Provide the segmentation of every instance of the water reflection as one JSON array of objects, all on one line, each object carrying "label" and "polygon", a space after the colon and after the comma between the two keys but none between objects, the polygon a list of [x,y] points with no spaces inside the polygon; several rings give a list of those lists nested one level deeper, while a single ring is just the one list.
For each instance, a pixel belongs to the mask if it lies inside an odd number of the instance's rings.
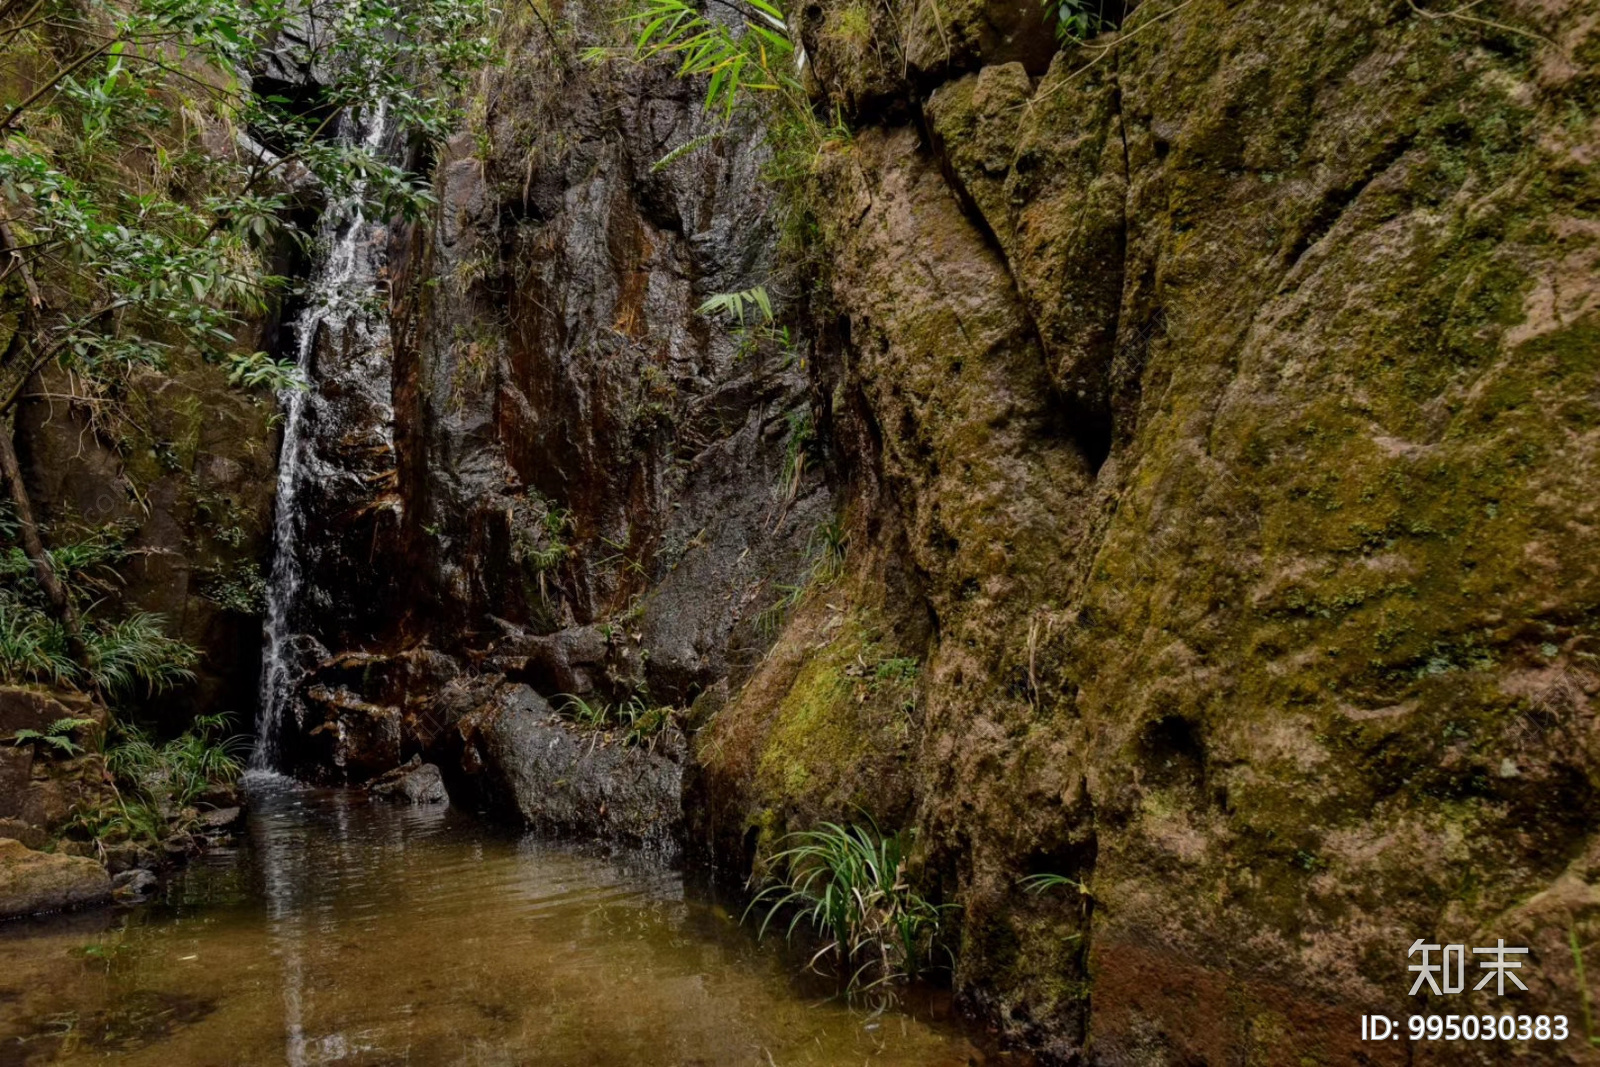
[{"label": "water reflection", "polygon": [[607,857],[534,839],[496,835],[455,811],[374,805],[353,794],[280,788],[262,794],[250,817],[247,846],[198,863],[157,902],[114,919],[105,913],[0,927],[0,1065],[113,1061],[131,1064],[425,1064],[656,1067],[700,1065],[955,1065],[982,1061],[974,1048],[942,1017],[935,1001],[875,1017],[806,989],[774,944],[756,945],[731,915],[685,885],[681,876],[636,857]]}]

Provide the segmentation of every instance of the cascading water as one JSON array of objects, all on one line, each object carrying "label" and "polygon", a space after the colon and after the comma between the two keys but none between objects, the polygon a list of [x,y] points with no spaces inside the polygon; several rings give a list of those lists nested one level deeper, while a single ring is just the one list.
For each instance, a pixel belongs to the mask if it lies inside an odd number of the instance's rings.
[{"label": "cascading water", "polygon": [[[301,538],[304,519],[296,505],[310,465],[315,466],[307,413],[314,387],[318,345],[329,351],[372,353],[388,349],[387,316],[372,311],[368,302],[381,267],[381,222],[366,219],[364,182],[357,182],[348,196],[328,204],[319,226],[320,263],[309,280],[306,305],[294,325],[296,365],[306,387],[287,390],[280,398],[285,413],[275,501],[275,553],[266,594],[263,656],[256,743],[250,766],[258,772],[277,768],[283,715],[300,667],[292,650],[296,608],[301,593],[304,573]],[[373,153],[382,149],[388,134],[387,107],[381,102],[369,113],[345,113],[337,135],[349,145],[361,144]]]}]

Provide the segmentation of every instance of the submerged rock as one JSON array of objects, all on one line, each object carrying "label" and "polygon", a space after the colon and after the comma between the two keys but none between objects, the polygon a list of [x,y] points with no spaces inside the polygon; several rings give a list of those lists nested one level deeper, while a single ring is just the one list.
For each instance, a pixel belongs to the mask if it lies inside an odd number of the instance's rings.
[{"label": "submerged rock", "polygon": [[447,803],[449,799],[439,768],[433,764],[421,762],[420,756],[413,756],[409,762],[386,773],[373,781],[368,787],[370,794],[386,799],[417,804]]},{"label": "submerged rock", "polygon": [[242,819],[243,809],[238,806],[232,806],[199,812],[197,820],[203,831],[210,832],[226,831],[232,828]]},{"label": "submerged rock", "polygon": [[473,720],[475,754],[488,781],[491,801],[513,812],[529,825],[540,829],[650,847],[676,855],[682,835],[682,769],[676,749],[668,743],[651,748],[625,745],[600,734],[580,731],[556,717],[545,700],[526,685],[507,684]]},{"label": "submerged rock", "polygon": [[152,871],[144,869],[131,869],[118,874],[113,880],[113,896],[120,902],[136,902],[147,898],[160,882]]},{"label": "submerged rock", "polygon": [[0,919],[101,903],[110,899],[112,888],[110,877],[99,864],[87,858],[37,852],[12,839],[0,839]]}]

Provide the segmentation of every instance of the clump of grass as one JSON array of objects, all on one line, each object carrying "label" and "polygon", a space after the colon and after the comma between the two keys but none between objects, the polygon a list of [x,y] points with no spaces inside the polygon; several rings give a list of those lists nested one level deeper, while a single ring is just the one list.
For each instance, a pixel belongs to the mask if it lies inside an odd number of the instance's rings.
[{"label": "clump of grass", "polygon": [[637,694],[614,704],[602,701],[590,702],[573,694],[560,694],[557,699],[562,702],[557,710],[562,716],[580,727],[596,731],[619,732],[624,745],[640,745],[652,748],[661,735],[676,721],[677,709],[670,706],[653,704]]},{"label": "clump of grass", "polygon": [[909,830],[884,836],[874,825],[846,827],[825,822],[820,828],[788,835],[793,844],[774,856],[774,863],[785,867],[787,876],[756,894],[745,913],[766,908],[759,935],[763,937],[779,913],[792,910],[785,936],[792,938],[801,927],[809,926],[826,941],[809,962],[815,970],[825,959],[838,965],[853,991],[915,976],[927,969],[941,948],[941,916],[951,905],[934,905],[917,892],[907,880],[905,859],[915,832]]},{"label": "clump of grass", "polygon": [[0,681],[10,684],[31,681],[57,685],[87,685],[111,696],[128,696],[140,690],[157,693],[192,679],[198,653],[193,647],[164,633],[162,616],[140,612],[120,621],[87,623],[81,630],[86,662],[80,663],[72,657],[65,627],[32,605],[0,596]]},{"label": "clump of grass", "polygon": [[69,683],[80,671],[69,653],[65,628],[38,611],[0,597],[0,680],[10,683],[33,681],[62,685]]},{"label": "clump of grass", "polygon": [[115,741],[104,751],[107,770],[157,807],[186,807],[212,786],[236,781],[243,768],[243,755],[249,739],[229,733],[233,719],[229,713],[198,716],[189,730],[159,745],[148,732],[130,724],[115,727]]},{"label": "clump of grass", "polygon": [[95,685],[108,693],[123,695],[142,688],[150,692],[160,692],[195,678],[192,668],[198,660],[198,653],[192,646],[164,634],[162,616],[140,612],[123,620],[86,629],[83,636],[90,663],[88,674]]},{"label": "clump of grass", "polygon": [[820,524],[813,532],[808,545],[808,551],[814,548],[819,550],[814,560],[811,571],[812,579],[821,584],[827,584],[843,574],[848,537],[842,520],[836,517]]},{"label": "clump of grass", "polygon": [[1021,886],[1030,893],[1039,894],[1052,889],[1065,887],[1077,889],[1082,895],[1089,895],[1089,892],[1082,882],[1054,873],[1041,873],[1024,877],[1020,882]]},{"label": "clump of grass", "polygon": [[248,738],[230,733],[234,718],[228,712],[197,717],[187,731],[165,742],[157,742],[149,732],[131,724],[113,726],[112,739],[103,752],[105,767],[115,783],[114,795],[78,810],[70,827],[99,843],[128,840],[156,843],[189,827],[184,814],[207,789],[234,783],[242,772]]}]

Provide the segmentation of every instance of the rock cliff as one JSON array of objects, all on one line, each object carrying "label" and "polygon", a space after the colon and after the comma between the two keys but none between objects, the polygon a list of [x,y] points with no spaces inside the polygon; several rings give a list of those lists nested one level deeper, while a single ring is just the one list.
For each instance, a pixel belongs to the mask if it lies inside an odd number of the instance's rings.
[{"label": "rock cliff", "polygon": [[[304,765],[359,780],[423,752],[460,788],[512,794],[550,769],[477,765],[519,746],[478,728],[497,699],[639,692],[687,708],[682,794],[688,851],[739,876],[761,865],[785,832],[860,813],[919,831],[916,878],[959,910],[955,987],[967,1003],[1055,1061],[1113,1064],[1494,1062],[1502,1048],[1359,1047],[1359,1013],[1409,1011],[1406,950],[1415,939],[1529,946],[1528,992],[1512,1001],[1469,993],[1432,1010],[1582,1013],[1574,945],[1600,936],[1595,697],[1600,691],[1600,242],[1600,10],[1589,0],[1507,1],[1452,11],[1404,3],[1140,3],[1090,41],[1058,48],[1042,12],[1026,0],[815,1],[794,12],[816,107],[842,127],[776,201],[759,121],[713,138],[693,84],[577,58],[609,33],[592,11],[515,22],[501,43],[510,61],[479,79],[466,128],[435,160],[436,217],[387,235],[393,354],[382,406],[392,441],[360,502],[329,514],[343,559],[373,569],[350,614],[310,629],[332,650],[300,690]],[[790,333],[740,331],[695,311],[709,296],[767,285]],[[595,830],[601,815],[501,800],[526,818]],[[1019,881],[1042,872],[1080,880],[1083,892],[1030,895]],[[1526,1049],[1533,1060],[1583,1062],[1582,1041]]]}]

